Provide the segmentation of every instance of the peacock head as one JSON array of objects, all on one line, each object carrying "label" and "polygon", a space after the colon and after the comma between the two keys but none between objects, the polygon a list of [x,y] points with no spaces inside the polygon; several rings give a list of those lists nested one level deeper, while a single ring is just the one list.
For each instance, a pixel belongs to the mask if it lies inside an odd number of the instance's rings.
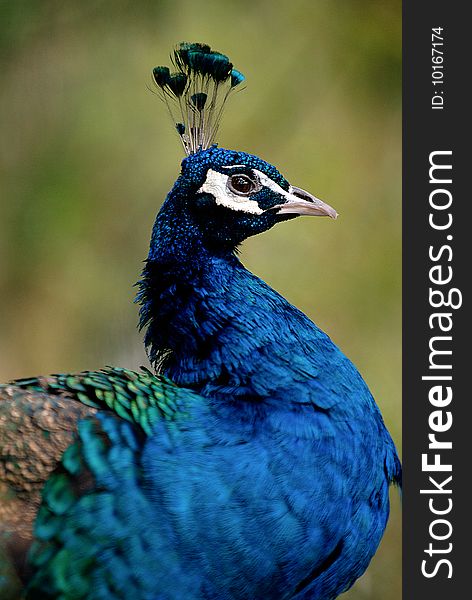
[{"label": "peacock head", "polygon": [[279,222],[303,215],[336,217],[337,213],[332,207],[300,188],[290,185],[274,166],[253,155],[243,152],[232,151],[214,146],[208,149],[199,151],[185,158],[182,165],[182,171],[177,187],[185,190],[185,199],[180,209],[186,211],[202,233],[203,238],[210,243],[226,245],[236,245],[247,237],[263,232]]},{"label": "peacock head", "polygon": [[[233,248],[247,237],[263,232],[279,222],[303,215],[338,217],[336,211],[326,203],[300,188],[290,185],[274,166],[251,154],[219,148],[214,142],[226,100],[244,80],[244,76],[234,68],[227,56],[211,50],[208,45],[195,43],[180,43],[171,56],[175,72],[166,67],[154,67],[153,77],[158,93],[166,104],[187,156],[183,161],[181,174],[162,209],[166,215],[172,212],[179,215],[180,224],[185,222],[195,228],[205,244]],[[160,233],[155,229],[155,238]],[[159,230],[159,217],[156,224]]]}]

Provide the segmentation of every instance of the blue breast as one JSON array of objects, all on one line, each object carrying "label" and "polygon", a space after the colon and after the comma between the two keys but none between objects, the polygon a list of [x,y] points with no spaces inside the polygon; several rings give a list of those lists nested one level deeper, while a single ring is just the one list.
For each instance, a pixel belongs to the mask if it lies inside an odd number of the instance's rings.
[{"label": "blue breast", "polygon": [[[400,478],[400,467],[394,446],[368,388],[355,367],[321,330],[276,292],[244,268],[234,256],[208,256],[203,252],[176,275],[173,266],[148,263],[148,274],[156,286],[147,299],[150,315],[147,341],[160,359],[163,373],[181,386],[193,389],[206,398],[205,413],[191,418],[184,430],[174,430],[165,460],[160,456],[164,431],[149,442],[145,465],[152,474],[152,494],[171,514],[171,520],[181,533],[178,539],[179,555],[189,557],[178,576],[189,580],[188,585],[209,585],[207,598],[218,598],[217,589],[237,589],[233,597],[334,598],[364,572],[381,539],[389,515],[388,484]],[[219,560],[208,566],[208,551]],[[269,549],[264,540],[272,540]]]}]

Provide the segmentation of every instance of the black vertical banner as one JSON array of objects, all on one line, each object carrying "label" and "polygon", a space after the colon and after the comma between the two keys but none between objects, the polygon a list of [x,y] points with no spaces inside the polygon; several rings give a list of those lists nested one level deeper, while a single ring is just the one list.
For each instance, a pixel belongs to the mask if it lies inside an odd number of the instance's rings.
[{"label": "black vertical banner", "polygon": [[472,175],[470,144],[470,57],[470,25],[466,13],[466,3],[432,1],[426,2],[404,1],[403,16],[403,135],[403,310],[404,346],[403,350],[404,454],[403,533],[404,545],[403,600],[458,598],[467,596],[470,576],[471,500],[471,396],[467,375],[472,375],[470,305],[465,288],[466,277],[471,279],[472,201],[469,179]]}]

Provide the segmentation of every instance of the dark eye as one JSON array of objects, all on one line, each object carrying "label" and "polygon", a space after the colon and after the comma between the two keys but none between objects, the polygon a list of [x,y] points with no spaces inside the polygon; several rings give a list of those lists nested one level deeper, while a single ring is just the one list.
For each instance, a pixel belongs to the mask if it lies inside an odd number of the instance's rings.
[{"label": "dark eye", "polygon": [[234,174],[229,177],[228,182],[228,186],[231,191],[240,195],[247,195],[256,190],[257,186],[255,181],[247,174]]}]

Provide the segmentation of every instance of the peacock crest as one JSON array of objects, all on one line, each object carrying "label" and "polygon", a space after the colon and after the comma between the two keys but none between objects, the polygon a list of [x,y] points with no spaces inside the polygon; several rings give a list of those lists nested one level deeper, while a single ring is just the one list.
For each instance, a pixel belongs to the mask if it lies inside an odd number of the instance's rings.
[{"label": "peacock crest", "polygon": [[189,155],[208,148],[214,143],[225,104],[230,95],[245,79],[243,74],[234,68],[228,57],[213,50],[207,44],[181,42],[170,56],[174,71],[165,66],[158,66],[153,69],[153,79],[159,94],[166,104],[185,151]]}]

